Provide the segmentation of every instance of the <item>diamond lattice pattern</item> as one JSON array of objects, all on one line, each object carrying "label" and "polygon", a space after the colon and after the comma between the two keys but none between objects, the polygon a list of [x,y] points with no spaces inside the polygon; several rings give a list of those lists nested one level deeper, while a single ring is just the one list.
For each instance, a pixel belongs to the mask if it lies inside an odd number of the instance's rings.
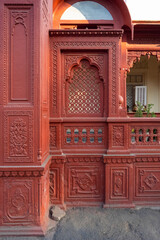
[{"label": "diamond lattice pattern", "polygon": [[90,66],[89,62],[86,60],[81,60],[80,65],[73,68],[72,71],[71,79],[71,83],[69,83],[68,92],[68,113],[71,114],[100,114],[101,112],[101,100],[100,96],[101,92],[101,85],[98,73],[98,69],[94,66]]}]

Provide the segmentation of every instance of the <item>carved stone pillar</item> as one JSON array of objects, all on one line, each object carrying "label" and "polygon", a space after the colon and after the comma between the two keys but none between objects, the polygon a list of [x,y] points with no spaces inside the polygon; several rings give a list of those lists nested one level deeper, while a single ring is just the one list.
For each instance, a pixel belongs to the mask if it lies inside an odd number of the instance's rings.
[{"label": "carved stone pillar", "polygon": [[2,0],[0,3],[0,30],[1,28],[0,39],[1,58],[0,65],[0,130],[1,134],[0,147],[0,222],[0,228],[1,236],[20,235],[20,233],[27,235],[42,235],[46,227],[44,223],[45,221],[45,212],[48,210],[49,182],[48,174],[49,160],[48,154],[49,150],[49,135],[48,84],[48,76],[49,70],[48,66],[49,42],[48,30],[51,26],[49,24],[52,13],[52,1],[42,0],[33,0],[29,1],[25,0]]}]

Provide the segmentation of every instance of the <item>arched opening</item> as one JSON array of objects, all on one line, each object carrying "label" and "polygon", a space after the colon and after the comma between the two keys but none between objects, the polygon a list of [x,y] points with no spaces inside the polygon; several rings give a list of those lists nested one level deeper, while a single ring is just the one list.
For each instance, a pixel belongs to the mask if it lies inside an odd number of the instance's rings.
[{"label": "arched opening", "polygon": [[125,25],[132,29],[131,17],[124,1],[118,0],[112,2],[103,0],[101,1],[83,1],[69,0],[61,1],[53,11],[53,28],[56,29],[121,29]]},{"label": "arched opening", "polygon": [[135,62],[127,75],[126,85],[127,93],[127,106],[128,112],[135,112],[137,107],[138,102],[145,107],[144,108],[143,112],[144,111],[148,104],[153,104],[152,107],[151,111],[156,112],[156,113],[160,112],[160,98],[159,94],[160,88],[160,63],[158,60],[157,62],[157,57],[152,55],[151,56],[147,54],[140,57],[140,60]]}]

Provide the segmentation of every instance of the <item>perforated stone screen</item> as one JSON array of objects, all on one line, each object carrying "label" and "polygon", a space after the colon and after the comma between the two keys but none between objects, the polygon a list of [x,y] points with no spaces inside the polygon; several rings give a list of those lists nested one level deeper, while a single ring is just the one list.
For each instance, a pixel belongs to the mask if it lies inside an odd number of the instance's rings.
[{"label": "perforated stone screen", "polygon": [[69,114],[101,114],[102,105],[101,100],[101,81],[100,81],[97,68],[93,66],[90,66],[89,61],[85,59],[83,59],[80,63],[80,65],[78,66],[73,67],[71,75],[71,82],[69,83],[68,90],[68,105],[67,109]]}]

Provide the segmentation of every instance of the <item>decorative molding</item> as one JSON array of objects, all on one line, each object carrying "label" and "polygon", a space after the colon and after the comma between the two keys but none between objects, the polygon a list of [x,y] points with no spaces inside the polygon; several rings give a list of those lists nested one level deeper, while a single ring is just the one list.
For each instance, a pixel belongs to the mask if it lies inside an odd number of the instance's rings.
[{"label": "decorative molding", "polygon": [[104,157],[104,163],[109,164],[131,164],[135,162],[136,162],[135,157],[131,157],[127,156],[129,157]]},{"label": "decorative molding", "polygon": [[21,170],[17,169],[15,170],[0,170],[0,177],[6,177],[4,178],[8,177],[6,178],[11,177],[23,177],[21,178],[28,177],[40,177],[44,175],[44,170]]},{"label": "decorative molding", "polygon": [[87,163],[92,163],[93,162],[94,163],[99,162],[103,162],[103,158],[101,157],[67,157],[67,163],[82,163],[80,162]]},{"label": "decorative molding", "polygon": [[52,168],[52,164],[62,164],[66,163],[66,156],[60,156],[62,155],[58,156],[52,156],[51,161],[51,166]]},{"label": "decorative molding", "polygon": [[117,157],[114,157],[104,156],[104,163],[109,164],[130,164],[137,163],[141,163],[145,162],[143,163],[156,162],[160,162],[160,157],[142,157],[130,156],[130,157],[128,156],[124,157],[126,156],[120,157],[122,156]]},{"label": "decorative molding", "polygon": [[117,37],[121,38],[123,34],[123,30],[50,30],[49,33],[50,37],[61,36],[78,36],[76,35],[81,36],[92,36],[90,37],[94,36],[95,38],[95,36],[99,37],[100,36]]}]

